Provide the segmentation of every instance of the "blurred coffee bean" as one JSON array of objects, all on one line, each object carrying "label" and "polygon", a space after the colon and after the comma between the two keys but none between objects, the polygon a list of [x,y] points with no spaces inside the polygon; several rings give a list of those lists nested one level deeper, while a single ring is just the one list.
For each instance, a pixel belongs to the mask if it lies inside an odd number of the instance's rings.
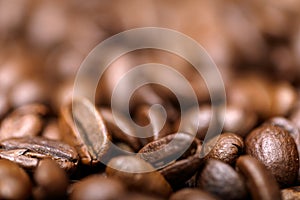
[{"label": "blurred coffee bean", "polygon": [[286,116],[291,110],[294,106],[298,97],[298,96],[294,88],[287,82],[281,82],[273,86],[272,102],[271,109],[271,116],[278,116],[276,115],[282,116]]},{"label": "blurred coffee bean", "polygon": [[279,127],[267,124],[257,128],[250,133],[247,137],[245,141],[246,153],[254,157],[264,164],[267,169],[272,173],[282,188],[293,184],[297,179],[299,167],[299,158],[296,144],[293,138],[286,130]]},{"label": "blurred coffee bean", "polygon": [[29,177],[25,171],[17,165],[10,161],[2,159],[0,159],[0,174],[1,178],[0,183],[0,198],[3,199],[28,199],[31,194],[31,182]]},{"label": "blurred coffee bean", "polygon": [[211,159],[211,158],[223,161],[224,162],[231,165],[234,165],[239,156],[243,154],[244,150],[244,143],[243,139],[239,136],[233,133],[224,133],[220,135],[215,137],[210,140],[205,144],[203,144],[204,152],[206,154],[205,159]]},{"label": "blurred coffee bean", "polygon": [[[34,46],[42,48],[48,48],[55,45],[63,40],[65,36],[66,30],[68,23],[67,13],[65,11],[66,8],[64,7],[63,3],[59,2],[46,1],[35,5],[37,6],[31,11],[30,16],[29,22],[27,28],[27,38],[31,43]],[[47,24],[47,26],[44,25]]]},{"label": "blurred coffee bean", "polygon": [[218,198],[204,191],[198,189],[194,189],[186,188],[184,189],[182,189],[176,192],[171,195],[170,200],[183,200],[181,199],[190,200],[217,200]]},{"label": "blurred coffee bean", "polygon": [[[141,146],[140,142],[136,136],[135,130],[132,126],[130,121],[124,116],[119,113],[114,112],[114,116],[111,110],[107,108],[102,107],[98,109],[103,118],[108,131],[112,136],[113,140],[123,141],[124,142],[131,146],[135,151],[139,150]],[[116,124],[116,119],[120,123]]]},{"label": "blurred coffee bean", "polygon": [[170,186],[163,176],[158,172],[148,163],[141,159],[135,157],[129,156],[119,156],[121,157],[116,157],[110,160],[110,161],[107,165],[106,172],[109,177],[117,178],[123,182],[127,187],[131,189],[139,192],[143,192],[156,195],[167,198],[171,194],[172,190]]},{"label": "blurred coffee bean", "polygon": [[154,108],[149,106],[140,106],[137,110],[134,115],[135,116],[134,118],[138,125],[143,126],[150,126],[150,135],[152,136],[145,135],[149,137],[146,138],[147,143],[151,141],[156,140],[165,136],[171,133],[171,128],[169,124],[164,117],[167,117],[165,116],[164,116],[161,109]]},{"label": "blurred coffee bean", "polygon": [[70,199],[76,200],[87,199],[109,200],[116,200],[125,196],[126,187],[119,181],[116,179],[111,178],[107,178],[97,175],[91,175],[79,181],[72,186],[72,188],[70,192]]},{"label": "blurred coffee bean", "polygon": [[198,187],[221,198],[232,199],[245,199],[247,196],[247,191],[246,186],[242,177],[229,165],[225,163],[218,160],[213,159],[209,159],[205,164],[204,168],[200,172],[198,176]]},{"label": "blurred coffee bean", "polygon": [[105,125],[101,115],[97,112],[96,107],[88,100],[83,98],[73,99],[75,100],[67,105],[62,107],[61,112],[61,129],[63,140],[69,144],[75,147],[78,153],[82,163],[86,165],[94,165],[99,164],[101,160],[107,152],[109,148],[110,136],[108,133]]},{"label": "blurred coffee bean", "polygon": [[265,118],[270,116],[272,101],[272,90],[269,82],[266,77],[264,77],[254,74],[250,74],[248,75],[242,75],[238,78],[233,79],[233,81],[228,85],[227,94],[229,104],[230,104],[246,109],[251,109],[255,112],[261,117]]},{"label": "blurred coffee bean", "polygon": [[62,133],[60,131],[59,127],[58,120],[54,119],[50,119],[52,120],[48,121],[44,128],[44,129],[41,135],[46,138],[53,140],[61,140],[62,138]]},{"label": "blurred coffee bean", "polygon": [[26,80],[27,79],[20,81],[18,84],[13,87],[10,93],[10,99],[12,106],[17,107],[27,104],[32,103],[43,103],[46,101],[47,97],[47,90],[42,81],[30,79]]},{"label": "blurred coffee bean", "polygon": [[251,156],[245,155],[246,156],[241,156],[237,161],[236,166],[238,170],[238,171],[242,173],[246,180],[248,190],[250,191],[251,195],[254,200],[280,200],[281,198],[279,187],[276,181],[276,180],[271,174],[267,168],[265,168],[263,164]]},{"label": "blurred coffee bean", "polygon": [[0,140],[8,139],[9,138],[18,137],[35,136],[39,135],[42,130],[44,121],[42,117],[46,115],[48,111],[47,107],[41,104],[30,104],[17,108],[3,120],[1,125],[0,128]]},{"label": "blurred coffee bean", "polygon": [[286,188],[281,190],[281,194],[282,200],[295,200],[300,198],[300,186],[294,186],[296,187]]},{"label": "blurred coffee bean", "polygon": [[6,95],[1,93],[0,91],[0,119],[2,119],[9,110],[11,107],[10,103]]},{"label": "blurred coffee bean", "polygon": [[[183,115],[182,121],[179,120],[176,122],[175,129],[178,129],[183,132],[187,132],[191,134],[197,133],[197,138],[204,139],[211,121],[212,113],[212,109],[209,105],[204,105],[199,107],[199,113],[196,109],[192,109]],[[257,117],[255,113],[249,110],[239,107],[232,105],[226,106],[226,111],[224,121],[223,132],[233,132],[243,137],[253,128],[257,121]]]},{"label": "blurred coffee bean", "polygon": [[159,197],[155,195],[148,194],[144,194],[135,192],[129,192],[124,195],[119,197],[118,200],[142,200],[140,199],[145,200],[162,200],[166,198]]},{"label": "blurred coffee bean", "polygon": [[61,199],[66,198],[66,193],[68,185],[68,178],[65,171],[54,161],[49,159],[45,159],[40,161],[34,173],[34,178],[35,182],[37,185],[35,196],[35,198],[42,199]]},{"label": "blurred coffee bean", "polygon": [[24,168],[30,170],[35,169],[38,165],[40,160],[47,158],[49,158],[57,162],[61,168],[69,172],[74,171],[77,166],[78,160],[78,156],[76,150],[72,147],[62,142],[58,141],[50,140],[45,138],[39,137],[24,137],[20,138],[13,138],[0,141],[0,158],[10,160],[18,164]]}]

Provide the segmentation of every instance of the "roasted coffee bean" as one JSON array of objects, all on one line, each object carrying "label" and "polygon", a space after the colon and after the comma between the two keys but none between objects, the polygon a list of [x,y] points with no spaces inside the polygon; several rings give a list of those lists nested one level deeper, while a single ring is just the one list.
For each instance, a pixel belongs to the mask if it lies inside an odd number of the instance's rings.
[{"label": "roasted coffee bean", "polygon": [[0,140],[16,137],[36,136],[42,131],[43,125],[43,120],[41,117],[47,114],[48,110],[44,105],[38,104],[31,104],[33,105],[28,105],[21,107],[17,109],[4,119],[1,125],[0,130]]},{"label": "roasted coffee bean", "polygon": [[85,199],[90,199],[109,200],[116,200],[125,195],[126,188],[124,186],[121,182],[115,179],[111,178],[106,178],[99,175],[91,175],[79,181],[73,185],[71,190],[70,193],[70,199],[80,199],[78,200]]},{"label": "roasted coffee bean", "polygon": [[0,119],[2,119],[9,110],[11,106],[8,98],[5,94],[0,93]]},{"label": "roasted coffee bean", "polygon": [[121,157],[116,157],[110,160],[110,161],[107,165],[106,172],[108,177],[116,178],[120,180],[131,189],[139,192],[143,192],[160,196],[167,198],[170,195],[172,191],[171,187],[162,175],[153,168],[150,164],[139,158],[130,156],[119,156]]},{"label": "roasted coffee bean", "polygon": [[209,159],[198,176],[197,180],[198,187],[221,198],[232,199],[245,199],[247,196],[247,191],[246,186],[242,177],[229,165],[221,161],[213,159]]},{"label": "roasted coffee bean", "polygon": [[0,198],[3,199],[27,199],[31,194],[31,184],[30,179],[26,172],[21,168],[17,165],[10,161],[2,159],[0,159],[0,174],[1,178],[0,183]]},{"label": "roasted coffee bean", "polygon": [[288,188],[281,190],[281,192],[282,200],[296,200],[300,199],[300,186],[296,186],[294,187]]},{"label": "roasted coffee bean", "polygon": [[197,150],[193,149],[192,151],[196,151],[193,154],[185,158],[181,158],[173,163],[159,170],[159,171],[174,188],[182,186],[185,182],[189,180],[195,173],[202,161],[199,157],[201,150],[201,142],[196,139],[195,138],[194,142],[197,146]]},{"label": "roasted coffee bean", "polygon": [[37,199],[62,199],[66,198],[66,194],[68,185],[68,178],[65,171],[54,161],[49,159],[45,159],[40,161],[34,173],[34,179],[37,186],[35,189],[34,196]]},{"label": "roasted coffee bean", "polygon": [[193,143],[194,139],[192,135],[187,134],[183,133],[176,133],[164,137],[158,140],[152,142],[143,147],[139,152],[139,157],[153,165],[154,167],[159,168],[166,166],[180,158],[185,158],[192,155],[196,152],[198,147],[197,142]]},{"label": "roasted coffee bean", "polygon": [[[112,111],[106,108],[100,108],[99,111],[103,118],[105,122],[105,124],[109,132],[114,140],[123,141],[130,145],[135,151],[137,151],[141,148],[141,144],[137,137],[134,129],[125,117],[120,114],[120,113],[113,115]],[[116,124],[115,119],[119,121],[119,124]]]},{"label": "roasted coffee bean", "polygon": [[109,148],[110,138],[103,120],[101,116],[97,111],[95,107],[89,100],[82,98],[78,99],[74,99],[73,103],[68,104],[66,107],[62,107],[61,116],[61,130],[64,134],[63,135],[63,140],[69,144],[75,147],[80,157],[82,163],[86,165],[92,165],[99,164],[104,155],[106,154]]},{"label": "roasted coffee bean", "polygon": [[247,137],[245,141],[246,149],[246,153],[251,155],[263,163],[276,179],[281,187],[292,185],[297,179],[299,167],[299,160],[297,148],[292,136],[285,130],[277,126],[269,125],[264,125],[252,131]]},{"label": "roasted coffee bean", "polygon": [[281,198],[279,187],[276,181],[276,180],[273,176],[264,165],[254,158],[248,155],[246,155],[238,158],[236,165],[238,169],[243,175],[245,177],[248,189],[250,191],[251,195],[254,200],[280,200]]},{"label": "roasted coffee bean", "polygon": [[209,159],[211,158],[220,160],[231,165],[233,165],[238,157],[244,152],[244,144],[243,139],[239,136],[233,133],[224,133],[219,136],[217,136],[208,141],[207,143],[203,145],[204,151],[205,155],[206,153],[205,159]]},{"label": "roasted coffee bean", "polygon": [[24,137],[22,138],[13,138],[1,141],[0,144],[0,158],[10,160],[18,164],[26,169],[32,170],[37,167],[41,159],[49,158],[56,161],[59,165],[59,166],[67,171],[72,171],[76,168],[78,161],[78,156],[76,150],[72,147],[62,142],[48,139],[40,137]]},{"label": "roasted coffee bean", "polygon": [[172,195],[170,198],[170,200],[184,200],[182,199],[189,200],[218,200],[218,198],[204,191],[197,189],[187,189],[189,188],[180,190],[173,194]]},{"label": "roasted coffee bean", "polygon": [[[299,157],[300,153],[300,132],[298,127],[292,122],[285,118],[281,117],[274,117],[267,121],[266,124],[268,124],[268,123],[286,130],[293,138],[297,146],[298,154]],[[298,174],[298,183],[300,183],[300,169],[299,167]],[[300,160],[299,161],[300,163]]]}]

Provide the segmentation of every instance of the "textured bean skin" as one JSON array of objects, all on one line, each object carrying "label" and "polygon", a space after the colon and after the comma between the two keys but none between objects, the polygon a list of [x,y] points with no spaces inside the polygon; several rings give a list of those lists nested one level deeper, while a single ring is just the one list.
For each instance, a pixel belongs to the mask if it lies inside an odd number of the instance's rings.
[{"label": "textured bean skin", "polygon": [[246,152],[254,157],[264,164],[268,170],[272,173],[278,182],[282,187],[293,184],[297,179],[298,172],[299,166],[299,160],[297,148],[295,143],[292,137],[288,132],[281,128],[275,126],[269,125],[264,125],[254,130],[250,133],[246,139]]}]

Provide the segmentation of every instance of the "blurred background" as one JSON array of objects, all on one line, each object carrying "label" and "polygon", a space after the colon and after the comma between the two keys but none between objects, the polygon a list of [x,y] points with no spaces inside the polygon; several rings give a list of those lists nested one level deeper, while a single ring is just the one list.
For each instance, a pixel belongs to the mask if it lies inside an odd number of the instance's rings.
[{"label": "blurred background", "polygon": [[[138,27],[153,26],[169,28],[179,31],[191,37],[204,47],[217,65],[223,76],[228,93],[228,101],[242,106],[249,107],[249,98],[260,105],[254,108],[255,112],[264,117],[280,114],[286,115],[292,106],[287,104],[295,101],[300,80],[300,1],[296,0],[262,1],[257,0],[249,1],[219,1],[215,0],[207,1],[189,0],[185,1],[173,0],[133,0],[129,1],[115,0],[64,1],[54,0],[25,0],[21,1],[0,0],[0,118],[6,114],[10,109],[32,102],[40,102],[49,104],[54,111],[58,109],[60,105],[70,97],[74,77],[83,60],[92,49],[103,40],[122,31]],[[170,65],[180,70],[190,81],[196,80],[192,76],[186,62],[176,56],[166,53],[151,51],[133,53],[130,57],[122,58],[113,65],[119,67],[153,61]],[[260,91],[261,87],[272,91],[279,90],[275,95],[284,100],[282,108],[274,108],[269,101],[265,102],[265,93]],[[197,94],[201,102],[207,101],[208,96],[203,86],[199,84],[194,87],[200,90]],[[245,95],[243,91],[252,86],[257,89]],[[108,101],[100,98],[99,102],[104,104]],[[264,100],[256,102],[258,97]],[[100,92],[103,97],[107,92]],[[257,94],[258,89],[261,93]]]}]

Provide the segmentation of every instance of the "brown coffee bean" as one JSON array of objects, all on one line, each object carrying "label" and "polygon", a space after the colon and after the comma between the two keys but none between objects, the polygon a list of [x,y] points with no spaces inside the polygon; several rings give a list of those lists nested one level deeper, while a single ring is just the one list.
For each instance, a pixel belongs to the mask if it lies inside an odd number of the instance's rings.
[{"label": "brown coffee bean", "polygon": [[64,170],[54,161],[49,159],[45,159],[40,161],[34,173],[34,178],[35,182],[37,185],[35,198],[42,199],[61,199],[66,198],[66,193],[68,185],[68,178]]},{"label": "brown coffee bean", "polygon": [[11,107],[9,100],[5,94],[2,94],[0,91],[0,119],[2,119],[9,110]]},{"label": "brown coffee bean", "polygon": [[282,200],[295,200],[300,199],[300,186],[294,186],[296,187],[286,188],[282,190],[281,189],[281,194]]},{"label": "brown coffee bean", "polygon": [[45,138],[39,137],[24,137],[20,138],[13,138],[1,141],[0,144],[0,158],[7,159],[12,161],[18,164],[24,168],[31,170],[37,168],[38,164],[41,159],[49,158],[56,161],[59,165],[59,166],[67,171],[73,171],[77,167],[78,159],[78,154],[74,148],[62,142],[58,141],[50,140]]},{"label": "brown coffee bean", "polygon": [[246,152],[257,159],[265,165],[268,170],[272,173],[280,185],[282,187],[290,185],[294,183],[297,179],[298,172],[299,168],[299,159],[298,154],[297,147],[291,135],[285,130],[277,126],[268,125],[264,125],[252,131],[247,137],[245,141],[246,147]]},{"label": "brown coffee bean", "polygon": [[180,158],[185,158],[192,155],[196,152],[198,147],[197,142],[193,143],[194,137],[191,135],[183,133],[176,133],[164,137],[158,140],[152,142],[144,146],[139,152],[139,157],[148,162],[157,168],[161,168],[166,166]]},{"label": "brown coffee bean", "polygon": [[229,165],[221,161],[213,159],[209,159],[200,173],[197,179],[197,183],[198,187],[221,198],[232,199],[245,199],[247,196],[247,191],[246,186],[242,177]]},{"label": "brown coffee bean", "polygon": [[182,199],[189,200],[217,200],[218,198],[204,191],[197,189],[193,189],[188,188],[180,190],[173,194],[172,195],[169,200],[184,200]]},{"label": "brown coffee bean", "polygon": [[103,120],[101,116],[93,105],[89,100],[82,98],[78,98],[73,101],[73,104],[71,103],[66,106],[62,107],[61,114],[61,129],[63,136],[63,140],[69,144],[75,147],[80,157],[82,163],[86,165],[92,165],[99,164],[101,160],[107,152],[109,148],[110,138]]},{"label": "brown coffee bean", "polygon": [[237,158],[244,152],[244,144],[243,139],[239,136],[233,133],[224,133],[220,135],[215,137],[210,140],[205,144],[203,144],[204,152],[206,154],[205,159],[211,159],[211,158],[215,159],[220,160],[231,165],[235,163]]},{"label": "brown coffee bean", "polygon": [[4,119],[0,127],[0,140],[16,137],[36,136],[42,131],[43,125],[43,121],[42,116],[46,115],[48,111],[48,110],[44,105],[38,104],[33,104],[29,105],[23,106],[14,111],[8,116]]},{"label": "brown coffee bean", "polygon": [[86,199],[111,200],[116,200],[124,196],[125,194],[125,188],[123,184],[119,181],[116,179],[110,178],[106,178],[99,175],[91,175],[79,181],[73,185],[70,194],[70,199],[74,200],[79,199],[77,200]]},{"label": "brown coffee bean", "polygon": [[106,172],[108,177],[112,177],[116,178],[120,180],[132,190],[153,194],[164,197],[168,197],[171,194],[172,190],[170,186],[163,176],[158,172],[148,163],[143,160],[136,157],[128,156],[119,156],[121,157],[116,157],[110,160],[110,161],[107,165]]},{"label": "brown coffee bean", "polygon": [[0,159],[0,174],[1,178],[0,183],[0,198],[3,199],[27,199],[31,194],[31,184],[29,176],[28,176],[24,170],[17,165],[10,161],[2,159]]},{"label": "brown coffee bean", "polygon": [[202,159],[200,159],[200,153],[202,148],[201,141],[199,141],[196,137],[191,145],[192,148],[189,149],[190,153],[187,153],[174,162],[166,166],[159,170],[159,171],[166,179],[172,186],[174,188],[180,187],[194,175],[202,162]]},{"label": "brown coffee bean", "polygon": [[248,188],[248,189],[251,193],[252,198],[255,200],[280,200],[281,198],[279,187],[275,179],[272,175],[263,164],[251,156],[246,155],[238,158],[236,165],[238,169],[243,175],[245,177]]},{"label": "brown coffee bean", "polygon": [[[298,154],[299,156],[300,154],[300,135],[299,128],[292,122],[285,118],[281,117],[274,117],[267,121],[265,124],[272,124],[273,126],[277,126],[287,131],[293,138],[297,146]],[[300,184],[300,169],[299,167],[298,174],[298,181]],[[300,163],[300,160],[299,161]]]},{"label": "brown coffee bean", "polygon": [[[139,140],[135,137],[136,135],[134,128],[131,126],[130,122],[128,122],[126,118],[119,113],[117,115],[113,115],[112,111],[106,108],[102,108],[98,109],[104,120],[109,133],[112,135],[113,140],[121,141],[125,142],[129,145],[136,151],[140,149],[141,148],[141,144]],[[116,124],[115,119],[117,119],[120,123],[121,124]],[[121,127],[118,126],[120,125]]]}]

